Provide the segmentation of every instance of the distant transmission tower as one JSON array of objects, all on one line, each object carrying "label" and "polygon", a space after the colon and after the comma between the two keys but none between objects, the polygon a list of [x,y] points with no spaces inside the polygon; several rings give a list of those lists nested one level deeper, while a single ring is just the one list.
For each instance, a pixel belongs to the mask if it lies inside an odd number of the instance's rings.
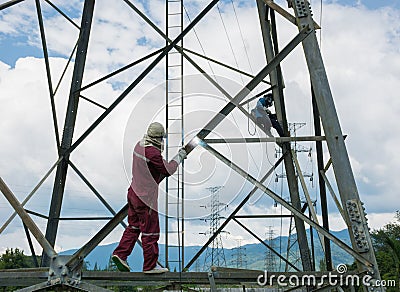
[{"label": "distant transmission tower", "polygon": [[271,249],[275,249],[274,244],[274,231],[272,227],[273,226],[268,226],[267,239],[268,237],[268,245],[272,248],[266,250],[265,259],[265,270],[268,271],[272,271],[270,272],[276,271],[276,266],[275,257]]},{"label": "distant transmission tower", "polygon": [[[212,266],[226,266],[226,261],[223,247],[221,234],[218,234],[208,248],[206,253],[204,265],[204,270],[208,270]],[[210,220],[210,224],[209,235],[211,236],[216,233],[219,227],[220,223],[220,212],[221,206],[226,206],[219,201],[219,192],[222,186],[215,186],[207,188],[211,194],[211,213],[207,220]]]},{"label": "distant transmission tower", "polygon": [[[286,253],[286,259],[294,264],[298,263],[301,259],[299,249],[295,223],[293,216],[290,219]],[[312,148],[300,145],[295,141],[291,146],[291,148],[294,152],[297,157],[297,154],[302,152],[307,153],[309,158],[312,159]],[[306,125],[306,123],[289,123],[288,127],[290,132],[290,137],[297,137],[297,131]],[[313,183],[314,177],[313,172],[307,173],[308,172],[303,172],[300,174],[297,172],[295,174],[297,181],[300,175],[305,178],[309,178],[310,182]],[[278,180],[287,178],[286,173],[276,174],[275,181],[276,182],[280,181]],[[276,157],[283,154],[281,148],[276,148],[275,153]],[[285,268],[286,273],[290,268],[286,261]],[[288,198],[288,202],[290,203],[290,199]]]},{"label": "distant transmission tower", "polygon": [[244,258],[246,257],[245,250],[247,249],[243,247],[242,244],[242,239],[238,239],[236,240],[238,244],[234,249],[233,248],[234,252],[231,256],[235,259],[232,262],[233,265],[237,268],[247,268],[247,262]]}]

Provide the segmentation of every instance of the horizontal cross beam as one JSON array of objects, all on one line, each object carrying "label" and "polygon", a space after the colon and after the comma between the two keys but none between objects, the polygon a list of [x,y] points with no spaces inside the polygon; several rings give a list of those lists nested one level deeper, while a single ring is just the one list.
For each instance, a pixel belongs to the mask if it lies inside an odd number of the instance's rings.
[{"label": "horizontal cross beam", "polygon": [[301,137],[276,137],[254,138],[226,138],[204,139],[204,140],[207,144],[228,143],[226,144],[235,143],[249,143],[272,142],[276,143],[295,142],[318,141],[324,141],[326,140],[325,136],[305,136]]}]

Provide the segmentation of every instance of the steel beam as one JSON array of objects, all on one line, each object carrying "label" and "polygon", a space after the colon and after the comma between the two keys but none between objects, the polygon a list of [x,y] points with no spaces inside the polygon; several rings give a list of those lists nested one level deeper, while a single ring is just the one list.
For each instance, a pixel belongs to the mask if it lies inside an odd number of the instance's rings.
[{"label": "steel beam", "polygon": [[40,32],[42,46],[45,64],[47,78],[48,88],[52,113],[54,131],[55,133],[56,144],[58,153],[59,155],[60,147],[60,139],[58,126],[57,119],[56,108],[55,104],[53,87],[52,83],[50,66],[46,40],[44,27],[42,13],[40,4],[40,0],[35,0],[37,13]]},{"label": "steel beam", "polygon": [[[71,167],[78,175],[82,180],[96,196],[103,204],[111,214],[115,216],[116,214],[115,210],[111,207],[108,203],[94,187],[86,178],[74,164],[70,161],[69,162],[69,163]],[[121,219],[121,224],[123,228],[126,228],[127,226]]]},{"label": "steel beam", "polygon": [[[222,87],[193,60],[184,52],[184,48],[180,47],[176,44],[174,46],[176,50],[182,54],[190,64],[191,64],[209,80],[215,87],[231,101],[233,100],[229,93],[225,91]],[[172,42],[164,32],[159,29],[157,25],[156,25],[144,14],[131,2],[127,0],[124,0],[139,16],[143,18],[146,23],[147,23],[169,43],[172,44]],[[283,51],[287,50],[291,51],[298,45],[295,42],[297,37],[294,38],[285,48]],[[254,121],[254,118],[240,105],[236,106],[247,116]],[[278,60],[276,64],[280,63]],[[190,25],[193,23],[191,21]],[[274,58],[274,63],[276,60]]]},{"label": "steel beam", "polygon": [[[252,78],[254,78],[254,75],[248,73],[233,67],[216,60],[206,56],[200,54],[196,52],[186,48],[182,48],[182,50],[189,53],[202,58],[208,61],[210,61],[221,66],[246,76]],[[264,80],[260,81],[267,84],[270,84],[270,82]]]},{"label": "steel beam", "polygon": [[[336,181],[342,202],[342,206],[344,207],[354,203],[359,206],[361,203],[344,140],[327,76],[324,66],[317,39],[314,33],[310,37],[303,41],[303,48],[317,105],[327,140],[327,144],[332,160]],[[363,255],[372,265],[374,280],[380,280],[380,276],[369,231],[366,219],[364,211],[360,209],[359,214],[361,222],[357,228],[363,226],[364,238],[369,250],[363,250]],[[304,0],[291,0],[292,5],[298,22],[298,29],[301,30],[306,26],[313,26],[312,12],[308,1]],[[355,249],[358,246],[356,238],[355,225],[349,233],[352,244]],[[350,210],[346,209],[345,215],[349,223],[351,217]],[[363,268],[359,264],[359,269]],[[377,291],[383,290],[378,288]]]},{"label": "steel beam", "polygon": [[[326,186],[323,179],[321,171],[323,171],[324,168],[322,143],[320,141],[316,141],[316,152],[317,160],[318,178],[320,199],[321,211],[323,227],[328,231],[330,230],[329,227],[328,208],[326,192]],[[311,86],[312,99],[313,113],[313,118],[315,135],[321,135],[322,132],[321,129],[320,115],[318,109],[315,99],[314,91]],[[333,266],[332,259],[330,241],[325,239],[324,243],[325,249],[324,257],[325,255],[325,262],[327,270],[329,271],[333,270]]]},{"label": "steel beam", "polygon": [[[238,205],[235,209],[225,220],[219,227],[217,231],[213,234],[212,234],[208,240],[201,248],[193,257],[188,263],[185,267],[185,269],[189,269],[192,265],[206,249],[209,245],[222,231],[226,226],[236,215],[254,194],[258,189],[257,187],[254,187]],[[262,183],[275,171],[276,167],[278,167],[283,160],[283,156],[278,159],[278,160],[270,170],[264,175],[260,181]]]},{"label": "steel beam", "polygon": [[[110,106],[104,113],[99,116],[96,120],[76,141],[65,153],[66,156],[71,153],[76,147],[82,143],[91,132],[101,123],[120,102],[146,77],[149,72],[153,70],[156,66],[166,55],[172,48],[180,42],[183,38],[203,17],[217,4],[218,0],[214,0],[209,3],[189,25],[184,29],[182,33],[177,36],[173,42],[164,49],[161,54],[157,56],[155,60],[132,82]],[[128,0],[124,2],[130,3]]]},{"label": "steel beam", "polygon": [[307,38],[309,32],[308,29],[304,29],[288,43],[281,52],[276,55],[249,83],[236,94],[234,98],[209,121],[202,130],[199,131],[196,137],[192,138],[189,142],[185,147],[185,149],[188,154],[196,147],[198,142],[203,139],[207,137],[209,133],[217,127],[231,111],[237,107],[240,103],[267,75],[271,73],[290,52],[304,39]]},{"label": "steel beam", "polygon": [[[78,47],[77,51],[68,102],[64,126],[64,130],[60,148],[60,153],[64,158],[58,166],[54,183],[49,214],[49,218],[46,229],[46,238],[53,247],[55,245],[56,237],[63,198],[68,167],[69,154],[68,151],[71,146],[74,132],[79,100],[79,92],[82,82],[88,47],[95,1],[93,0],[85,0],[81,23],[81,30],[79,36]],[[44,253],[41,265],[48,266],[50,262],[49,258]]]},{"label": "steel beam", "polygon": [[39,267],[39,265],[34,248],[33,244],[28,227],[27,226],[24,222],[23,225],[26,237],[28,241],[29,249],[30,247],[31,255],[32,259],[35,266],[35,267]]},{"label": "steel beam", "polygon": [[[299,179],[307,202],[310,215],[309,218],[310,216],[315,223],[320,224],[310,195],[308,191],[306,183],[304,179],[303,173],[301,169],[300,164],[298,161],[296,154],[294,150],[292,150],[292,154],[293,160],[295,164],[298,176]],[[325,241],[326,241],[323,235],[317,231],[323,251],[324,251],[325,254]],[[312,247],[312,254],[314,254],[313,243],[313,235],[311,227],[310,229],[310,239]],[[313,260],[313,268],[315,271],[315,263]]]},{"label": "steel beam", "polygon": [[271,87],[267,88],[267,89],[260,92],[253,96],[254,97],[249,98],[241,103],[240,102],[239,106],[243,106],[256,99],[259,98],[267,93],[273,89],[272,85]]},{"label": "steel beam", "polygon": [[305,136],[301,137],[297,136],[298,137],[276,137],[254,138],[222,138],[204,139],[205,142],[209,144],[225,143],[229,144],[234,143],[256,143],[271,142],[278,143],[295,142],[318,141],[324,141],[326,140],[324,136]]},{"label": "steel beam", "polygon": [[42,214],[26,209],[25,210],[27,213],[38,217],[41,218],[48,220],[48,216],[46,216]]},{"label": "steel beam", "polygon": [[0,176],[0,190],[20,217],[23,222],[32,233],[38,242],[42,247],[45,253],[50,257],[55,257],[57,254],[51,245],[34,222],[26,212],[22,206],[12,192],[5,183]]},{"label": "steel beam", "polygon": [[62,80],[63,80],[69,66],[77,48],[78,43],[77,41],[69,57],[68,61],[67,61],[62,73],[54,90],[54,94],[55,96],[61,84]]},{"label": "steel beam", "polygon": [[66,265],[72,269],[82,261],[101,241],[126,217],[128,213],[128,203],[114,216],[114,218],[107,223],[96,235],[92,237],[93,238],[81,248],[77,251],[73,255],[66,264]]},{"label": "steel beam", "polygon": [[61,284],[57,283],[53,284],[47,282],[49,281],[47,281],[32,286],[16,290],[15,292],[24,292],[47,291],[71,291],[78,292],[76,291],[95,292],[112,292],[113,290],[106,289],[95,285],[83,282],[82,282],[75,284],[71,284],[65,283]]},{"label": "steel beam", "polygon": [[[139,76],[114,102],[88,129],[70,148],[65,151],[64,155],[69,155],[101,122],[127,95],[162,59],[201,19],[205,16],[218,1],[219,0],[214,0],[199,14],[191,24],[187,26],[183,32],[168,46],[163,51]],[[128,208],[128,205],[125,205],[112,220],[107,223],[88,243],[74,254],[72,258],[68,261],[67,265],[75,265],[80,261],[104,239],[115,227],[118,223],[126,217]]]},{"label": "steel beam", "polygon": [[61,15],[74,26],[78,29],[80,29],[80,27],[69,17],[55,5],[50,1],[49,0],[45,0],[45,2],[46,2]]},{"label": "steel beam", "polygon": [[[78,175],[83,181],[92,191],[96,196],[110,212],[112,215],[116,216],[117,214],[115,211],[94,187],[79,170],[70,160],[69,163],[71,167]],[[108,218],[110,217],[94,217],[92,218],[63,218],[59,218],[59,220],[79,220],[77,219],[84,220],[111,220],[115,217]],[[119,222],[123,228],[126,228],[127,226],[125,222],[122,220],[126,217],[126,213],[125,215]],[[141,239],[137,241],[137,242],[140,247],[142,247]]]},{"label": "steel beam", "polygon": [[289,214],[281,214],[283,215],[275,214],[263,214],[261,215],[256,214],[252,215],[237,215],[233,217],[237,219],[242,218],[248,219],[261,218],[289,218],[294,217],[293,215]]},{"label": "steel beam", "polygon": [[252,231],[243,224],[238,220],[235,218],[233,218],[234,221],[245,230],[254,237],[262,244],[270,250],[278,257],[295,270],[300,272],[299,268],[298,268],[290,262],[279,253],[276,251],[269,245]]},{"label": "steel beam", "polygon": [[[82,277],[83,285],[77,288],[84,288],[89,282],[98,286],[146,286],[182,284],[191,285],[189,284],[209,285],[208,272],[169,272],[162,274],[155,274],[151,275],[140,272],[125,272],[103,271],[82,271]],[[237,285],[247,283],[256,285],[258,280],[262,281],[266,275],[265,271],[255,270],[224,268],[217,267],[212,270],[215,283],[218,285],[222,284],[229,285]],[[0,286],[10,286],[15,285],[17,278],[20,285],[29,285],[41,283],[47,279],[47,271],[36,269],[20,269],[18,270],[4,270],[0,271]],[[301,279],[303,276],[307,277],[311,276],[315,278],[318,283],[324,282],[328,285],[329,279],[326,272],[273,272],[268,271],[267,275],[274,282],[271,284],[276,284],[279,276],[283,283],[288,283],[290,277],[297,277]],[[341,274],[332,270],[331,276],[339,280]],[[38,286],[45,284],[40,284],[35,287],[41,287],[45,288],[47,286]],[[348,273],[351,276],[356,274]],[[96,291],[90,289],[86,291]],[[358,272],[357,275],[363,275]]]},{"label": "steel beam", "polygon": [[[28,195],[21,204],[21,206],[23,206],[27,203],[40,187],[49,176],[59,163],[61,162],[62,158],[59,158],[57,162],[55,162],[45,175],[34,188]],[[3,232],[15,217],[17,214],[17,212],[14,212],[9,218],[2,226],[0,229],[0,234]]]},{"label": "steel beam", "polygon": [[[188,56],[182,51],[184,50],[177,45],[178,42],[171,42],[162,31],[153,23],[134,5],[130,1],[124,0],[132,9],[136,12],[152,27],[171,44],[168,47],[172,45],[197,69],[206,75],[204,76],[223,93],[231,101],[224,109],[220,111],[220,115],[215,117],[198,135],[202,138],[206,137],[209,133],[207,129],[212,129],[222,121],[227,114],[228,114],[237,106],[248,116],[252,116],[239,105],[240,101],[244,99],[251,90],[253,89],[268,75],[269,71],[274,69],[304,38],[306,38],[309,32],[305,29],[300,33],[283,49],[281,53],[277,54],[275,58],[256,76],[246,86],[238,95],[233,98],[217,83]],[[185,148],[188,153],[192,151],[196,145],[192,145],[189,141]],[[194,24],[194,21],[189,24]]]},{"label": "steel beam", "polygon": [[[279,14],[285,18],[290,22],[295,25],[297,25],[296,18],[291,14],[283,8],[271,0],[263,0],[270,8],[279,13]],[[317,29],[321,29],[321,28],[314,20],[314,28]]]},{"label": "steel beam", "polygon": [[[262,0],[257,0],[257,5],[266,58],[268,63],[272,61],[276,54],[278,54],[276,30],[274,21],[271,26],[268,20],[268,11],[267,7]],[[273,87],[272,91],[274,96],[275,108],[278,120],[282,125],[285,136],[290,136],[288,129],[288,125],[287,121],[283,90],[284,86],[280,66],[278,65],[275,69],[270,72],[270,80]],[[282,150],[289,152],[284,161],[289,191],[292,204],[299,210],[301,209],[301,204],[297,181],[291,153],[291,147],[289,143],[282,143]],[[300,252],[303,268],[306,271],[311,271],[312,269],[310,254],[304,222],[296,217],[295,220],[295,224]],[[271,11],[271,16],[274,16],[273,11]],[[309,28],[305,27],[303,29],[311,30]]]},{"label": "steel beam", "polygon": [[79,97],[98,107],[99,107],[104,110],[107,110],[107,107],[104,106],[97,102],[95,102],[95,101],[80,94]]},{"label": "steel beam", "polygon": [[[203,69],[192,59],[183,51],[183,48],[176,46],[175,48],[182,54],[189,63],[201,73],[202,73],[204,77],[220,91],[224,96],[228,98],[229,101],[233,101],[233,97],[220,85]],[[238,104],[240,105],[237,105],[238,109],[251,120],[258,126],[259,126],[256,122],[255,118],[243,108],[242,104]],[[261,131],[265,131],[264,129],[260,127]]]},{"label": "steel beam", "polygon": [[0,11],[4,9],[19,3],[25,1],[23,0],[12,0],[14,1],[9,1],[0,5]]},{"label": "steel beam", "polygon": [[64,221],[91,221],[106,220],[110,220],[114,218],[112,217],[61,217],[63,218],[59,218],[59,220]]},{"label": "steel beam", "polygon": [[134,66],[139,64],[144,61],[149,59],[161,53],[165,48],[161,48],[131,63],[104,76],[99,79],[92,82],[84,86],[80,89],[80,93],[81,92],[97,84],[101,83],[101,82],[110,78]]},{"label": "steel beam", "polygon": [[343,219],[348,227],[349,228],[350,228],[350,224],[349,223],[346,219],[345,213],[341,204],[337,196],[336,195],[334,190],[325,174],[323,170],[321,170],[320,172],[321,178],[322,176],[323,181],[326,185],[335,203],[337,208]]},{"label": "steel beam", "polygon": [[256,179],[241,168],[210,146],[203,141],[197,141],[198,144],[216,157],[225,164],[266,194],[276,201],[288,210],[295,216],[299,219],[315,228],[315,229],[321,233],[326,237],[331,240],[337,245],[360,262],[370,269],[374,267],[372,263],[368,259],[364,258],[361,254],[357,252],[335,236],[327,231],[322,227],[313,221],[291,204],[290,204],[271,190],[258,181]]}]

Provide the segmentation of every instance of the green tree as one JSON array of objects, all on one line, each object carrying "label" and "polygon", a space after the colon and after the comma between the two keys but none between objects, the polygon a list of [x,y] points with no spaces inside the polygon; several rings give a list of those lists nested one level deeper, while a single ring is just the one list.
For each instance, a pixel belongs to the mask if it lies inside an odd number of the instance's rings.
[{"label": "green tree", "polygon": [[[11,249],[7,248],[4,254],[0,255],[0,269],[11,269],[26,268],[33,267],[33,262],[31,257],[24,255],[24,251],[17,248],[13,249],[12,247]],[[3,287],[2,290],[3,292],[14,291],[19,287],[15,287],[11,286],[12,287]]]},{"label": "green tree", "polygon": [[4,254],[0,255],[0,269],[12,269],[25,268],[32,267],[31,261],[29,257],[25,255],[24,256],[24,251],[17,248],[13,249],[13,248],[9,249],[7,248]]},{"label": "green tree", "polygon": [[377,260],[382,279],[387,280],[395,280],[397,287],[388,287],[387,290],[388,292],[395,291],[399,291],[400,285],[400,212],[397,210],[396,216],[397,222],[393,223],[389,223],[382,228],[378,230],[372,231],[372,237]]}]

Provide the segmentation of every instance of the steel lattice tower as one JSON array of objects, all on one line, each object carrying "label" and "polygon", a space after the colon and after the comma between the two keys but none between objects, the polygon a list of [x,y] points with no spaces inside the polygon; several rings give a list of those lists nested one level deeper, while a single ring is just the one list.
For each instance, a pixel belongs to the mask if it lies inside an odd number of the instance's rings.
[{"label": "steel lattice tower", "polygon": [[[276,271],[276,262],[274,254],[272,253],[271,249],[267,249],[265,255],[265,267],[266,271]],[[276,247],[274,241],[274,231],[273,226],[268,226],[267,237],[268,245],[273,249]]]},{"label": "steel lattice tower", "polygon": [[[371,274],[370,283],[374,284],[380,277],[363,205],[358,192],[335,105],[315,32],[321,27],[313,20],[310,4],[307,0],[287,0],[287,10],[271,0],[256,0],[256,12],[259,19],[259,26],[255,28],[261,31],[263,51],[257,58],[262,66],[258,72],[251,74],[185,48],[184,39],[215,8],[219,0],[210,0],[187,24],[183,23],[183,1],[171,0],[166,2],[179,2],[180,8],[177,34],[165,31],[130,0],[121,0],[129,11],[140,17],[163,41],[163,45],[152,52],[107,74],[88,84],[83,84],[93,21],[95,16],[95,0],[84,0],[79,25],[64,12],[50,1],[50,8],[80,31],[75,43],[71,44],[71,55],[68,61],[74,60],[72,77],[68,92],[63,99],[66,105],[64,123],[58,128],[55,102],[56,92],[51,72],[43,11],[40,0],[34,0],[35,8],[34,13],[37,17],[48,86],[56,145],[56,157],[48,171],[21,204],[4,181],[0,178],[0,189],[15,211],[14,215],[1,227],[2,232],[17,213],[26,226],[26,233],[29,243],[31,233],[43,249],[42,267],[29,271],[15,271],[10,285],[15,286],[17,280],[19,286],[35,285],[22,291],[36,291],[50,289],[73,289],[87,291],[110,291],[86,282],[88,280],[100,286],[110,279],[153,284],[170,280],[175,283],[204,283],[204,274],[192,276],[187,272],[206,249],[219,251],[211,254],[211,263],[218,265],[225,263],[222,246],[221,235],[227,225],[232,223],[240,227],[262,243],[262,239],[241,220],[255,217],[240,212],[253,195],[259,190],[289,211],[296,231],[301,263],[300,269],[269,246],[271,251],[295,270],[313,273],[314,267],[311,259],[310,246],[306,234],[306,227],[311,226],[318,234],[323,243],[325,259],[328,271],[332,270],[331,242],[353,257],[357,264],[358,272]],[[133,90],[165,59],[171,60],[172,51],[179,56],[179,60],[198,71],[226,100],[225,104],[215,110],[215,115],[201,128],[183,140],[183,120],[178,134],[180,142],[179,147],[184,146],[189,159],[194,148],[204,148],[227,168],[231,169],[252,186],[252,190],[245,194],[232,212],[222,221],[219,212],[221,204],[217,198],[220,187],[210,189],[213,199],[211,214],[210,237],[191,259],[183,261],[183,252],[180,259],[181,273],[167,273],[164,278],[148,277],[134,273],[124,275],[91,273],[82,269],[85,258],[120,224],[127,227],[123,221],[128,213],[128,204],[115,211],[95,187],[73,162],[71,154],[79,150],[80,146]],[[60,255],[54,248],[56,242],[60,221],[64,220],[62,211],[66,182],[72,170],[83,181],[112,215],[103,226],[80,248],[71,256]],[[262,138],[235,138],[213,139],[209,136],[233,110],[242,112],[249,120],[255,122],[254,118],[244,106],[254,100],[251,96],[262,82],[273,94],[275,110],[284,132],[284,137]],[[286,57],[298,46],[302,46],[311,86],[309,95],[313,106],[314,136],[291,137],[284,93],[285,84],[281,68]],[[231,160],[213,147],[213,143],[244,143],[275,143],[282,150],[279,158],[261,179],[240,167],[233,156]],[[304,189],[304,178],[297,158],[291,146],[304,141],[312,142],[316,145],[322,221],[320,225],[310,198],[306,196],[310,216],[305,215],[300,197],[299,182]],[[84,91],[144,61],[149,61],[106,107],[84,96]],[[48,215],[38,214],[47,221],[44,235],[31,216],[36,215],[23,207],[53,172],[54,178]],[[248,81],[236,93],[230,93],[220,84],[192,56],[201,58],[247,77]],[[326,188],[330,192],[341,215],[349,230],[351,247],[330,233]],[[83,99],[88,100],[103,110],[89,126],[78,136],[76,129],[78,106]],[[263,184],[280,164],[284,165],[290,199],[286,200]],[[254,282],[259,274],[251,271],[225,274],[219,270],[217,279],[224,283]],[[276,17],[280,17],[297,30],[283,49],[279,47]],[[183,232],[184,214],[182,205],[174,216],[181,225],[176,231],[183,247]],[[20,5],[25,0],[12,0],[0,4],[0,11]],[[214,276],[215,270],[206,275],[212,291],[217,291]],[[177,189],[179,204],[184,200],[181,176]],[[182,76],[183,64],[179,63],[178,73],[170,72],[167,64],[167,76]],[[1,273],[2,285],[6,286],[10,276]],[[183,96],[183,79],[177,87],[179,97]],[[383,291],[383,288],[368,286],[369,291]],[[178,103],[179,115],[183,116],[183,103]],[[258,214],[258,218],[271,218],[271,214]],[[327,171],[333,171],[333,180],[328,180]],[[324,152],[328,153],[328,163],[324,165]],[[165,102],[171,106],[168,93]],[[167,122],[174,117],[166,115]],[[174,87],[166,85],[166,91]],[[108,6],[118,1],[109,1]]]},{"label": "steel lattice tower", "polygon": [[[220,227],[220,223],[221,215],[220,216],[221,207],[226,205],[221,203],[219,199],[219,192],[224,187],[220,186],[207,187],[207,189],[210,193],[211,197],[211,202],[210,206],[211,210],[208,220],[210,225],[208,234],[211,236],[217,233],[218,228]],[[204,266],[204,270],[208,270],[212,266],[222,267],[226,267],[226,260],[222,240],[221,234],[219,234],[213,241],[211,245],[207,250],[205,257]]]},{"label": "steel lattice tower", "polygon": [[232,262],[232,263],[235,267],[240,269],[243,268],[247,268],[247,262],[245,259],[246,255],[245,253],[246,247],[245,249],[242,245],[242,239],[237,239],[237,247],[234,248],[234,252],[231,256],[235,259]]}]

